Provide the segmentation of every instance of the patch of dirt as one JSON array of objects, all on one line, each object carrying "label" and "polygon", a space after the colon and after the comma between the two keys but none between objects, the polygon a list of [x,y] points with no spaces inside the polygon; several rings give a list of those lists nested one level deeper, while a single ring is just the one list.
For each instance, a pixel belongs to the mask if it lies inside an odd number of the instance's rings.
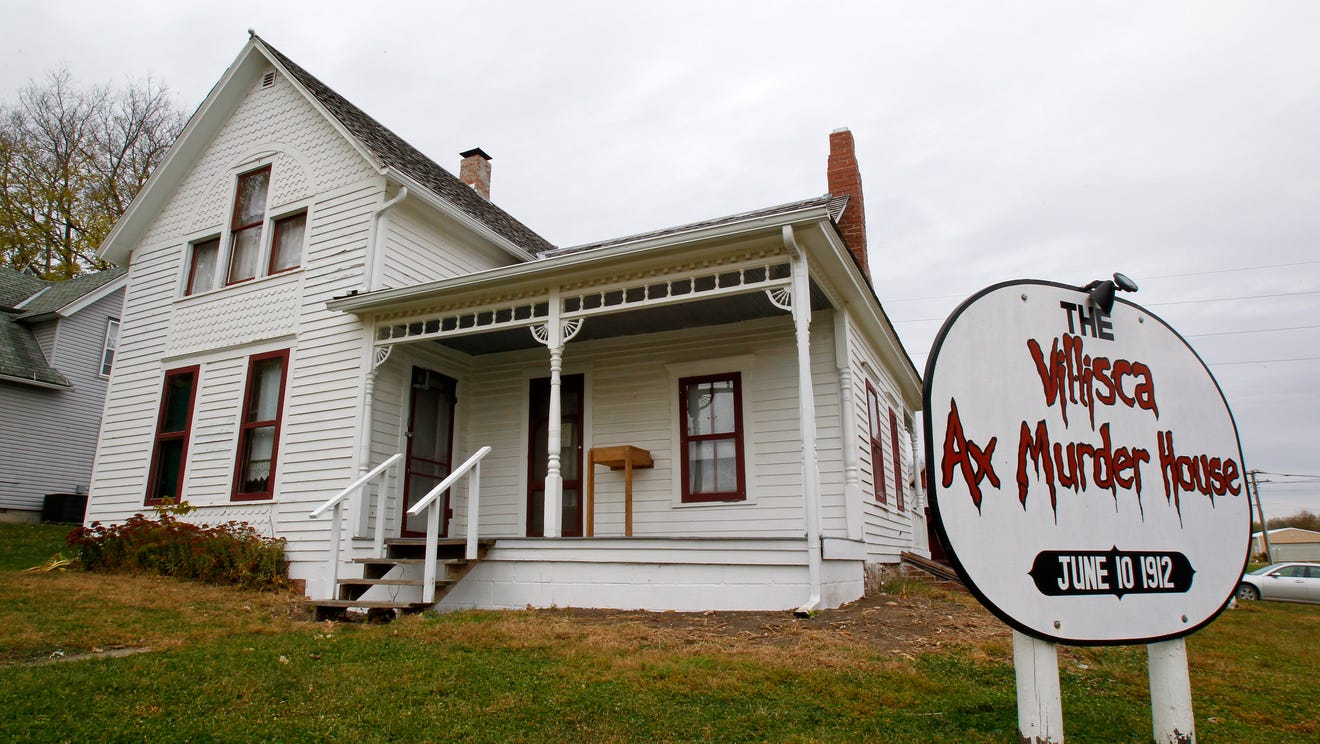
[{"label": "patch of dirt", "polygon": [[724,611],[692,612],[659,612],[571,609],[555,610],[579,623],[606,625],[632,625],[691,644],[745,644],[774,647],[796,646],[811,640],[844,642],[887,655],[910,656],[952,645],[976,646],[991,640],[1011,643],[1010,629],[966,594],[937,589],[896,594],[877,593],[840,608],[821,611],[809,618],[796,618],[791,611],[742,612]]}]

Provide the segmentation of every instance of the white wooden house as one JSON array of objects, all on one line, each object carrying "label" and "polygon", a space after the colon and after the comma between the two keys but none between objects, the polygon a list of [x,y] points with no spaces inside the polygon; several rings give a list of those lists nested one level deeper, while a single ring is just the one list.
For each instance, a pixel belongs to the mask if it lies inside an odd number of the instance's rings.
[{"label": "white wooden house", "polygon": [[[860,182],[848,131],[831,134],[830,195],[573,249],[555,247],[489,201],[489,158],[478,149],[466,153],[457,179],[254,35],[190,121],[170,154],[101,248],[103,257],[130,268],[123,330],[96,462],[88,520],[122,520],[161,498],[185,498],[201,521],[243,520],[287,540],[291,576],[306,583],[307,595],[362,607],[417,605],[436,596],[442,607],[578,606],[665,609],[815,609],[861,597],[867,567],[895,561],[926,533],[912,479],[911,421],[919,402],[919,378],[868,283]],[[430,525],[434,543],[423,558],[420,546]]]}]

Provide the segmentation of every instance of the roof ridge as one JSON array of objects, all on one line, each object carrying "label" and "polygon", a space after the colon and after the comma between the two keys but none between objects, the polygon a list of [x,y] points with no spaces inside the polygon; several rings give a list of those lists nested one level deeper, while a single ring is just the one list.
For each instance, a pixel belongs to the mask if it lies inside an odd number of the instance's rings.
[{"label": "roof ridge", "polygon": [[384,163],[403,172],[519,248],[532,253],[554,249],[554,245],[495,204],[481,196],[452,174],[405,140],[328,86],[259,36],[252,32],[252,39],[283,66],[351,135]]}]

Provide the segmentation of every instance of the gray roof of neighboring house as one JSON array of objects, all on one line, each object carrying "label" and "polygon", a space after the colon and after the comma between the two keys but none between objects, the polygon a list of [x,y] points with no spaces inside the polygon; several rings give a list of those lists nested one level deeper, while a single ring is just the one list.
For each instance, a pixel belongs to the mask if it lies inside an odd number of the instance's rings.
[{"label": "gray roof of neighboring house", "polygon": [[263,47],[355,137],[384,163],[410,176],[498,234],[526,251],[533,252],[552,250],[554,246],[538,234],[472,189],[404,140],[341,96],[266,42],[257,37]]},{"label": "gray roof of neighboring house", "polygon": [[0,375],[54,385],[67,386],[71,384],[67,378],[50,365],[32,331],[24,322],[59,310],[124,275],[125,269],[115,268],[60,282],[54,282],[38,279],[5,267],[0,267]]},{"label": "gray roof of neighboring house", "polygon": [[808,199],[721,217],[593,243],[545,251],[541,255],[546,258],[627,243],[668,236],[722,225],[774,216],[819,206],[827,206],[832,220],[837,221],[848,200],[848,196],[824,195]]}]

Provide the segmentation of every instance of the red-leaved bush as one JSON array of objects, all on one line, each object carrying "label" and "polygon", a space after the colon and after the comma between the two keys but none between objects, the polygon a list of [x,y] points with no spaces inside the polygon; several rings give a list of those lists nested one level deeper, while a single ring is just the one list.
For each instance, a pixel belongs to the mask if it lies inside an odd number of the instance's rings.
[{"label": "red-leaved bush", "polygon": [[155,520],[138,513],[121,524],[107,526],[95,521],[90,527],[76,527],[66,538],[67,544],[77,552],[81,565],[88,571],[145,572],[218,584],[260,589],[281,587],[287,585],[287,564],[284,557],[284,540],[263,537],[245,522],[232,521],[219,525],[199,525],[180,521],[165,510],[159,510]]}]

